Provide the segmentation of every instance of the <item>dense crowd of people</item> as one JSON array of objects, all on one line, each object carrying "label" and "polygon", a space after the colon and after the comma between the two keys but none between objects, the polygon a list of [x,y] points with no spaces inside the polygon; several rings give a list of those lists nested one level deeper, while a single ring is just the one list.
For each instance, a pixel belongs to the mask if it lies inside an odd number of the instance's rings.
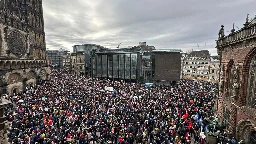
[{"label": "dense crowd of people", "polygon": [[203,120],[214,116],[213,110],[214,104],[213,98],[216,85],[212,83],[208,82],[188,80],[181,80],[177,86],[157,86],[149,88],[142,86],[138,83],[133,83],[122,81],[113,81],[106,79],[102,80],[95,78],[90,78],[82,76],[77,76],[63,70],[53,70],[51,76],[51,80],[42,82],[34,87],[27,87],[23,93],[4,96],[14,104],[7,108],[6,115],[7,119],[10,123],[8,134],[8,140],[10,143],[21,144],[25,143],[60,144],[78,143],[80,144],[97,143],[108,144],[112,143],[117,144],[131,144],[135,143],[140,144],[159,144],[163,143],[170,144],[201,144],[205,143],[205,136],[202,131],[205,131],[206,127]]}]

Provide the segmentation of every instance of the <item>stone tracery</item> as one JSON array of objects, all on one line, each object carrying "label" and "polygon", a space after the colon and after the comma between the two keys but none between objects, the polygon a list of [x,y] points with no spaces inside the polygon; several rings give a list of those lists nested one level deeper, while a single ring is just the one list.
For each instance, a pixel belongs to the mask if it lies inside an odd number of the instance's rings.
[{"label": "stone tracery", "polygon": [[256,54],[252,59],[250,63],[250,68],[248,82],[248,88],[247,92],[248,90],[247,101],[247,105],[254,107],[256,107],[256,84],[255,80],[256,68]]},{"label": "stone tracery", "polygon": [[231,97],[235,99],[237,99],[240,86],[239,77],[240,72],[239,71],[239,65],[233,65],[231,70],[232,74],[232,76],[231,74],[232,80],[230,81],[231,87]]},{"label": "stone tracery", "polygon": [[17,31],[15,31],[11,32],[8,36],[7,41],[7,43],[9,51],[17,57],[21,57],[25,55],[26,54],[25,41],[24,37]]}]

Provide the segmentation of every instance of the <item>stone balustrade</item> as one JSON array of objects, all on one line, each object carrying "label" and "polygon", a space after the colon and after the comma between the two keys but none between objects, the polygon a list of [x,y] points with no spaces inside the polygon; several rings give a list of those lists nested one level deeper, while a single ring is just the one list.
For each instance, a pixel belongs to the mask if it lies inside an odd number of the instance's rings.
[{"label": "stone balustrade", "polygon": [[47,60],[43,60],[39,59],[40,60],[24,59],[7,59],[9,60],[4,59],[0,59],[0,70],[7,70],[24,69],[30,68],[47,67],[48,65]]},{"label": "stone balustrade", "polygon": [[254,37],[256,37],[256,23],[253,24],[245,27],[244,27],[237,31],[233,32],[226,36],[222,38],[219,38],[217,41],[217,47],[221,48],[222,47],[226,47],[224,46],[235,44],[241,42],[243,42],[245,40],[250,39]]}]

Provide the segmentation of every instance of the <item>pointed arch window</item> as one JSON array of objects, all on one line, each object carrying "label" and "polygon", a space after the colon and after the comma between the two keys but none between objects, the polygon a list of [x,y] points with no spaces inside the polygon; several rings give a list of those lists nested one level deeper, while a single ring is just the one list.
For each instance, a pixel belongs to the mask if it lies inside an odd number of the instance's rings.
[{"label": "pointed arch window", "polygon": [[225,98],[227,98],[231,97],[231,91],[233,79],[232,71],[233,67],[233,61],[230,61],[227,67],[226,74],[225,90],[227,93],[225,94]]},{"label": "pointed arch window", "polygon": [[232,94],[233,87],[234,75],[233,74],[234,68],[234,64],[232,64],[232,66],[230,70],[229,71],[229,83],[227,84],[229,84],[228,88],[229,92],[229,97],[232,97],[233,92]]},{"label": "pointed arch window", "polygon": [[250,63],[249,75],[248,80],[247,98],[247,102],[246,100],[248,106],[255,107],[256,107],[256,79],[255,81],[256,75],[255,76],[256,72],[256,54],[252,59]]}]

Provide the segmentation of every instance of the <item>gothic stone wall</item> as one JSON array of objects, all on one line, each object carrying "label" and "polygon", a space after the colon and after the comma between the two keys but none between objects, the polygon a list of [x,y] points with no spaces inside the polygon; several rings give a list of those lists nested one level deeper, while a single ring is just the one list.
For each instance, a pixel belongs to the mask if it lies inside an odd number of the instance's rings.
[{"label": "gothic stone wall", "polygon": [[[256,125],[256,110],[246,106],[247,87],[248,87],[247,83],[249,74],[250,63],[250,59],[256,54],[256,49],[255,45],[256,41],[248,41],[242,45],[234,47],[226,48],[222,51],[221,75],[220,80],[220,93],[218,103],[218,111],[219,117],[222,122],[223,118],[223,108],[226,107],[231,112],[230,119],[230,125],[229,129],[232,134],[239,137],[239,133],[244,127],[240,129],[238,128],[241,121],[250,121],[251,125]],[[236,98],[230,90],[234,86],[229,84],[231,78],[235,74],[231,71],[231,76],[229,73],[233,66],[238,66],[238,84],[239,90]],[[221,88],[223,85],[223,89]]]},{"label": "gothic stone wall", "polygon": [[6,73],[4,77],[7,85],[6,90],[8,94],[13,94],[13,91],[16,90],[16,92],[22,92],[26,87],[31,85],[32,86],[36,85],[37,80],[41,79],[42,80],[48,80],[50,79],[49,72],[50,74],[50,70],[49,67],[44,67],[40,68],[32,68],[21,70],[23,69],[14,70]]},{"label": "gothic stone wall", "polygon": [[45,59],[45,54],[46,50],[45,41],[44,25],[42,5],[42,0],[1,0],[0,3],[0,56],[15,58],[30,58]]}]

